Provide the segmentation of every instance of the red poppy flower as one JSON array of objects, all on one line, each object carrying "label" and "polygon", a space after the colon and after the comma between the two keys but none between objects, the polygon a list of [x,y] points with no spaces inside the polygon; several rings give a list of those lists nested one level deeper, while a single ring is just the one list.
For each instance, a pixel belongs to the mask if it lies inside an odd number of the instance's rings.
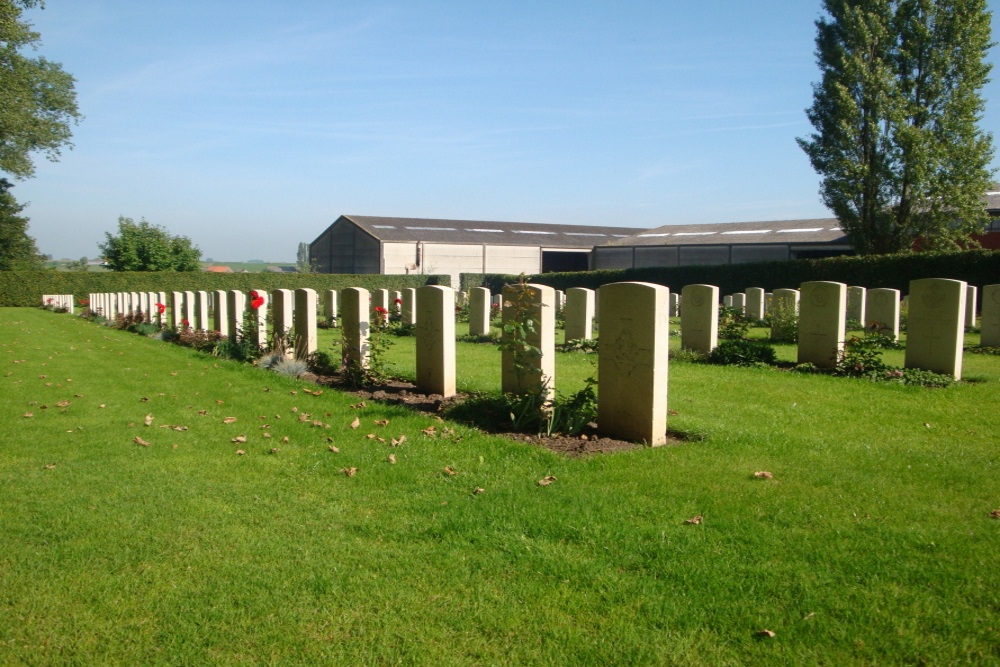
[{"label": "red poppy flower", "polygon": [[182,326],[187,327],[191,326],[189,320],[185,319],[182,319],[181,322]]},{"label": "red poppy flower", "polygon": [[166,308],[165,304],[157,302],[155,305],[159,314],[163,314],[165,312]]},{"label": "red poppy flower", "polygon": [[265,302],[264,297],[259,294],[256,290],[251,290],[249,294],[251,297],[251,301],[250,305],[252,309],[256,310],[263,306]]},{"label": "red poppy flower", "polygon": [[47,303],[51,304],[53,302],[53,298],[48,298],[47,301]]},{"label": "red poppy flower", "polygon": [[388,312],[385,307],[380,306],[376,306],[374,309],[376,313],[380,315],[384,315],[388,313]]},{"label": "red poppy flower", "polygon": [[400,305],[403,303],[402,299],[400,298],[396,298],[394,301],[395,304]]}]

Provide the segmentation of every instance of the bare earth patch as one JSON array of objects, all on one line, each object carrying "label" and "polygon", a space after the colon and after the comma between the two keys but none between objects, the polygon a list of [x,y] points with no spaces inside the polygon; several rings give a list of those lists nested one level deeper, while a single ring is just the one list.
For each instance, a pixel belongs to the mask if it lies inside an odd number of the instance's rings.
[{"label": "bare earth patch", "polygon": [[[401,380],[390,380],[372,390],[357,390],[348,386],[341,375],[317,375],[307,372],[300,379],[354,394],[365,400],[371,400],[404,405],[412,409],[427,413],[436,414],[462,402],[467,397],[464,393],[446,399],[439,394],[425,394],[417,392],[414,384]],[[645,444],[599,436],[594,428],[588,428],[586,432],[579,436],[554,435],[550,436],[488,429],[480,425],[473,425],[484,431],[497,435],[543,447],[572,457],[632,450],[644,448]],[[668,434],[667,446],[683,444],[684,438]]]}]

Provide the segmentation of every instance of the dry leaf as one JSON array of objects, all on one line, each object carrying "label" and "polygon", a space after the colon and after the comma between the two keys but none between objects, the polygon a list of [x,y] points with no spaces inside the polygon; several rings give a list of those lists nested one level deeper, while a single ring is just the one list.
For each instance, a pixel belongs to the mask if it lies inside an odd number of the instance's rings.
[{"label": "dry leaf", "polygon": [[763,629],[755,633],[755,637],[766,638],[773,638],[777,635],[772,631],[767,629]]},{"label": "dry leaf", "polygon": [[316,390],[312,392],[311,392],[313,396],[320,396],[324,393],[323,390]]},{"label": "dry leaf", "polygon": [[275,454],[279,452],[281,450],[278,448],[271,448],[270,451],[271,454]]},{"label": "dry leaf", "polygon": [[758,471],[753,473],[753,477],[760,479],[773,479],[773,473],[766,471]]},{"label": "dry leaf", "polygon": [[298,421],[301,422],[305,422],[309,421],[309,415],[303,413],[298,415]]},{"label": "dry leaf", "polygon": [[216,402],[219,405],[221,405],[225,402],[222,400],[217,399]]},{"label": "dry leaf", "polygon": [[391,446],[398,446],[402,444],[407,441],[405,434],[401,434],[398,438],[391,439]]},{"label": "dry leaf", "polygon": [[103,408],[102,409],[106,407],[106,404],[101,404],[100,403],[99,408]]},{"label": "dry leaf", "polygon": [[450,466],[445,466],[444,471],[447,475],[452,476],[453,476],[457,474],[457,472],[454,468]]},{"label": "dry leaf", "polygon": [[294,390],[291,390],[289,393],[292,395],[297,395],[298,392]]},{"label": "dry leaf", "polygon": [[152,414],[147,414],[144,419],[144,422],[145,426],[151,426],[154,420],[154,418]]},{"label": "dry leaf", "polygon": [[925,428],[929,428],[932,426],[928,423],[924,423],[923,425]]},{"label": "dry leaf", "polygon": [[197,414],[201,416],[206,416],[208,415],[208,411],[206,410],[199,410]]},{"label": "dry leaf", "polygon": [[55,468],[56,466],[56,464],[46,464],[44,467],[44,469],[50,470]]},{"label": "dry leaf", "polygon": [[335,453],[339,453],[340,449],[333,445],[328,446],[328,451]]},{"label": "dry leaf", "polygon": [[1000,509],[996,509],[991,512],[989,516],[992,518],[996,519],[1000,519]]},{"label": "dry leaf", "polygon": [[225,424],[229,424],[233,423],[237,421],[236,417],[229,416],[229,417],[224,418],[223,423]]},{"label": "dry leaf", "polygon": [[357,429],[360,425],[360,419],[356,417],[351,423],[350,426],[353,429]]},{"label": "dry leaf", "polygon": [[422,434],[423,433],[428,436],[435,436],[437,432],[437,430],[435,426],[431,426],[422,430]]},{"label": "dry leaf", "polygon": [[63,400],[56,403],[56,407],[60,407],[61,408],[66,407],[70,405],[70,401],[66,400]]},{"label": "dry leaf", "polygon": [[355,409],[361,409],[366,407],[365,401],[364,403],[363,401],[356,404],[354,404],[350,405],[350,408]]},{"label": "dry leaf", "polygon": [[388,457],[388,462],[391,464],[396,464],[396,458],[394,454],[389,454]]},{"label": "dry leaf", "polygon": [[542,486],[546,486],[550,485],[558,479],[552,475],[548,475],[537,482],[538,485]]},{"label": "dry leaf", "polygon": [[473,495],[477,495],[485,492],[485,489],[481,487],[477,487],[472,491]]},{"label": "dry leaf", "polygon": [[379,420],[374,420],[374,424],[378,426],[386,426],[390,423],[388,419],[381,419]]},{"label": "dry leaf", "polygon": [[30,418],[34,416],[33,412],[27,412],[22,415],[25,418]]},{"label": "dry leaf", "polygon": [[148,402],[150,399],[146,397],[142,397],[138,400],[141,402]]},{"label": "dry leaf", "polygon": [[696,525],[700,525],[703,520],[703,515],[697,515],[693,517],[685,520],[684,524]]},{"label": "dry leaf", "polygon": [[247,438],[245,435],[241,435],[231,439],[231,442],[240,444],[245,443],[247,442]]},{"label": "dry leaf", "polygon": [[144,447],[150,447],[151,445],[152,444],[138,437],[134,437],[134,443]]},{"label": "dry leaf", "polygon": [[286,444],[289,443],[289,438],[288,436],[284,436],[281,441],[281,442]]},{"label": "dry leaf", "polygon": [[290,409],[292,413],[297,413],[299,409],[299,408],[294,406]]},{"label": "dry leaf", "polygon": [[242,456],[246,454],[246,451],[241,449],[240,449],[236,451],[236,453],[237,455]]},{"label": "dry leaf", "polygon": [[346,475],[346,476],[351,477],[355,476],[357,472],[357,468],[355,467],[351,467],[349,468],[345,468],[340,471]]},{"label": "dry leaf", "polygon": [[379,442],[383,443],[384,445],[386,442],[386,440],[384,438],[380,437],[376,437],[375,439]]},{"label": "dry leaf", "polygon": [[171,426],[172,430],[178,431],[180,432],[189,430],[189,427],[181,425],[175,425]]},{"label": "dry leaf", "polygon": [[262,437],[266,438],[270,438],[272,437],[270,433],[266,432],[262,434]]}]

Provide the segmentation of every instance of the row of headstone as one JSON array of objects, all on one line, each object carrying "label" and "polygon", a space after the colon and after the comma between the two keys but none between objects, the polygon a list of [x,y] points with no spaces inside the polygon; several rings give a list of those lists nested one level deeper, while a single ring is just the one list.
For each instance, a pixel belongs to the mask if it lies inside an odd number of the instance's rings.
[{"label": "row of headstone", "polygon": [[[599,293],[605,298],[607,323],[602,334],[607,341],[597,363],[600,389],[598,404],[599,427],[602,434],[660,445],[666,441],[669,291],[666,287],[644,283],[619,283],[602,286]],[[555,392],[554,342],[555,336],[556,292],[549,286],[530,284],[505,286],[502,297],[509,306],[503,309],[504,323],[509,323],[521,313],[527,313],[534,324],[527,333],[526,345],[541,353],[519,354],[513,346],[505,346],[502,355],[502,391],[516,393],[539,390],[549,399]],[[455,394],[456,355],[455,350],[455,290],[441,285],[416,288],[416,359],[418,391],[446,396]],[[371,313],[369,292],[361,287],[342,290],[342,362],[367,367],[370,357]],[[488,290],[474,287],[468,294],[470,309],[481,317],[489,300]],[[593,305],[593,293],[567,292],[567,311],[577,298]]]},{"label": "row of headstone", "polygon": [[44,294],[41,298],[43,306],[54,308],[60,308],[64,309],[71,314],[74,314],[74,298],[72,294]]}]

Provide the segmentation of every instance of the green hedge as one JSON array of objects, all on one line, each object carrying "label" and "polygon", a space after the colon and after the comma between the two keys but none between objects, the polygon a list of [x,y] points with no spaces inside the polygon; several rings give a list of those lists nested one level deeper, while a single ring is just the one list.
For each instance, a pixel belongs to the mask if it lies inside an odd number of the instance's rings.
[{"label": "green hedge", "polygon": [[173,291],[274,289],[306,287],[321,290],[360,287],[372,290],[382,288],[395,290],[432,284],[450,284],[450,275],[389,275],[369,274],[357,275],[335,274],[257,273],[157,272],[79,272],[43,270],[39,271],[0,271],[0,306],[39,306],[42,294],[73,294],[77,299],[86,297],[89,293],[112,292]]},{"label": "green hedge", "polygon": [[[631,269],[542,274],[527,277],[529,281],[563,290],[573,287],[597,288],[604,284],[625,281],[641,281],[664,285],[676,291],[689,284],[708,284],[718,286],[723,295],[742,291],[747,287],[761,287],[769,291],[780,288],[796,288],[803,282],[820,280],[840,282],[872,288],[882,287],[899,289],[906,294],[911,280],[930,277],[962,280],[977,286],[1000,283],[1000,251],[975,250],[960,252],[914,253],[902,255],[848,256],[819,259],[712,266],[655,267]],[[518,280],[518,276],[498,274],[475,275],[463,274],[461,280],[463,289],[484,285],[497,294],[504,285]]]}]

